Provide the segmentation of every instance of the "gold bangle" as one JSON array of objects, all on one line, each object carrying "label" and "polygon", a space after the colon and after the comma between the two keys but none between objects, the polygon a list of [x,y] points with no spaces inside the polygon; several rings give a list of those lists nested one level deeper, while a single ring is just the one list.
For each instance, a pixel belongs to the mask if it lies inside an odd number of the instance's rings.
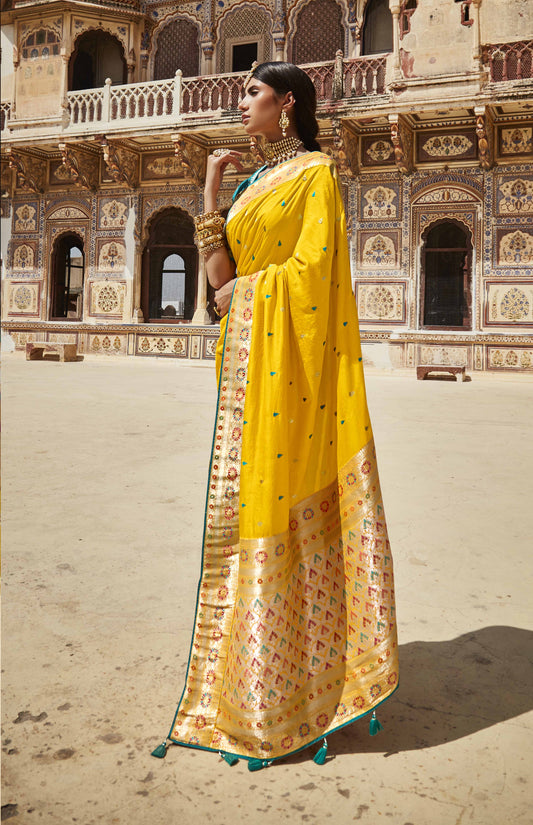
[{"label": "gold bangle", "polygon": [[210,212],[203,213],[195,217],[194,220],[196,227],[199,223],[203,223],[214,218],[218,218],[224,220],[219,210],[214,210]]},{"label": "gold bangle", "polygon": [[219,232],[220,233],[212,233],[208,235],[202,237],[196,236],[195,242],[199,247],[207,245],[213,242],[221,241],[225,244],[225,238],[224,234]]},{"label": "gold bangle", "polygon": [[226,245],[223,239],[219,239],[221,240],[216,240],[208,244],[202,245],[203,246],[198,246],[198,250],[200,254],[204,255],[208,253],[217,249],[225,247]]}]

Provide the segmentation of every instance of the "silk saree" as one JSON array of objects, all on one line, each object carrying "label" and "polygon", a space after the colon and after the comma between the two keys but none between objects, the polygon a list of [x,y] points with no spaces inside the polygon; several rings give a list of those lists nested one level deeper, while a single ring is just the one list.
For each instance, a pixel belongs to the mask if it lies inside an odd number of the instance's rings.
[{"label": "silk saree", "polygon": [[314,151],[283,163],[251,184],[233,204],[226,221],[227,240],[236,263],[236,278],[229,314],[223,319],[217,363],[219,391],[208,486],[201,576],[185,688],[170,730],[169,741],[265,764],[315,743],[335,730],[371,712],[396,689],[398,678],[393,572],[365,391],[356,306],[352,289],[344,213],[335,164],[327,155]]}]

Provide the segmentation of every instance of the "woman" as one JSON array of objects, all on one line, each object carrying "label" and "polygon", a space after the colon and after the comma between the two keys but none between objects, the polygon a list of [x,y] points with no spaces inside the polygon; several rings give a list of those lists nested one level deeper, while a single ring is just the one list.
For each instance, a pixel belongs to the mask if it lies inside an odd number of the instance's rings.
[{"label": "woman", "polygon": [[[197,218],[197,236],[222,320],[217,366],[219,394],[207,500],[202,571],[186,685],[168,738],[171,742],[218,752],[231,764],[245,757],[252,771],[324,738],[315,762],[324,763],[327,747],[325,735],[370,712],[396,689],[398,674],[392,569],[365,393],[355,301],[352,291],[345,222],[335,163],[318,149],[315,88],[305,72],[288,63],[266,63],[256,67],[246,81],[240,107],[245,131],[252,137],[263,136],[267,163],[238,189],[224,226],[215,204],[224,169],[231,163],[240,170],[239,152],[218,149],[209,159],[205,188],[205,214]],[[370,725],[371,734],[380,728],[374,712]],[[153,754],[165,756],[167,739]]]}]

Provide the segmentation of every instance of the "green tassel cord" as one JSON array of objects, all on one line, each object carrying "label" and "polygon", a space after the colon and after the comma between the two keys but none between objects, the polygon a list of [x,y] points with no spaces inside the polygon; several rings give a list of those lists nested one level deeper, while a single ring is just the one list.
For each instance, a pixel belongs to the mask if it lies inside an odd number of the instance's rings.
[{"label": "green tassel cord", "polygon": [[369,733],[372,737],[384,728],[379,721],[376,716],[376,712],[374,711],[370,720],[369,727]]},{"label": "green tassel cord", "polygon": [[248,769],[251,773],[262,769],[269,766],[271,763],[270,761],[266,761],[259,759],[250,759],[248,762]]},{"label": "green tassel cord", "polygon": [[220,751],[219,752],[219,753],[223,760],[231,767],[235,765],[239,762],[239,758],[237,756]]},{"label": "green tassel cord", "polygon": [[324,738],[322,747],[318,751],[315,755],[313,759],[314,763],[318,765],[325,765],[328,747],[327,739]]},{"label": "green tassel cord", "polygon": [[167,746],[168,748],[167,740],[165,740],[155,748],[151,755],[157,758],[163,758],[166,756]]}]

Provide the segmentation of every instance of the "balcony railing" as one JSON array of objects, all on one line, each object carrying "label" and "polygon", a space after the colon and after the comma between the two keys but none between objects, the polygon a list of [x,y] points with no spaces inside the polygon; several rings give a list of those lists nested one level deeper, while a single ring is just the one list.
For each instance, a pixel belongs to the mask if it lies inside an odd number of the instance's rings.
[{"label": "balcony railing", "polygon": [[510,43],[504,43],[484,45],[482,51],[484,63],[489,66],[491,82],[498,83],[516,80],[520,80],[533,78],[533,40]]},{"label": "balcony railing", "polygon": [[[190,116],[237,110],[245,74],[239,73],[193,77],[183,79],[179,70],[173,79],[117,86],[113,86],[107,81],[103,88],[69,92],[67,98],[69,121],[67,129],[76,130],[80,127],[101,126],[105,124],[139,126],[148,119],[179,119],[183,116]],[[377,95],[385,93],[385,81],[386,55],[345,60],[338,54],[336,60],[304,65],[315,86],[319,103],[359,96]]]}]

